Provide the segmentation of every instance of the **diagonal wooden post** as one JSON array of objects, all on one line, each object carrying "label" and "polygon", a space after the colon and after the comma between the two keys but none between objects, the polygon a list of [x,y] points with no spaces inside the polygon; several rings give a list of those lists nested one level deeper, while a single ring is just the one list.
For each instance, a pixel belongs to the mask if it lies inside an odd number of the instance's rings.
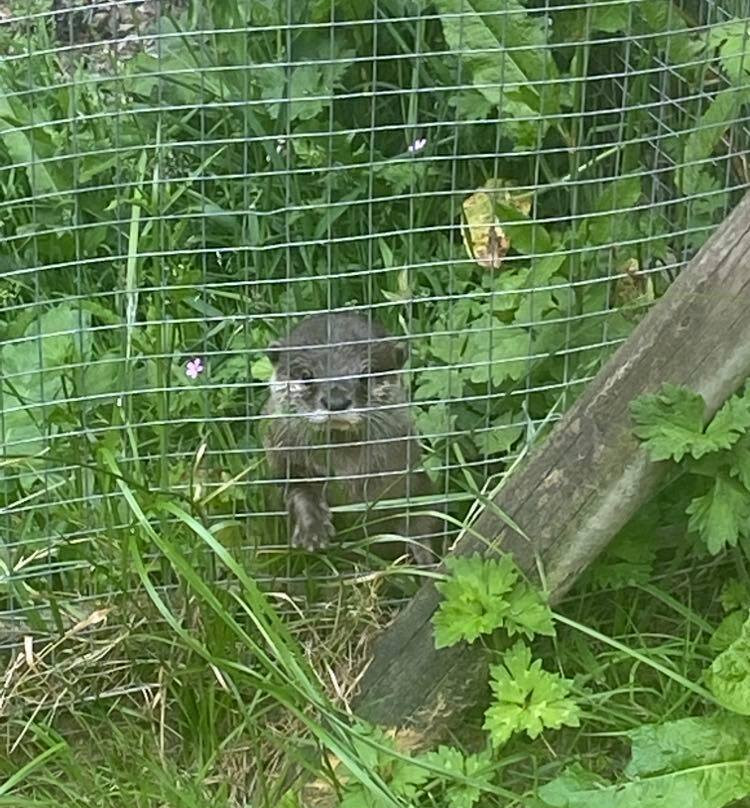
[{"label": "diagonal wooden post", "polygon": [[[523,571],[535,577],[537,558],[543,565],[552,603],[558,600],[633,514],[655,492],[666,471],[666,464],[650,462],[634,437],[628,409],[631,400],[668,382],[689,387],[704,396],[710,417],[750,374],[750,198],[748,194],[708,241],[601,371],[543,444],[500,490],[494,505],[513,520],[531,541],[507,526],[495,509],[486,508],[472,527],[484,540],[466,533],[452,551],[460,555],[486,551],[487,545],[512,553]],[[464,708],[477,703],[487,684],[482,655],[465,645],[435,651],[431,619],[439,600],[433,583],[427,583],[377,640],[354,706],[360,716],[377,724],[413,728],[428,744],[457,722]]]}]

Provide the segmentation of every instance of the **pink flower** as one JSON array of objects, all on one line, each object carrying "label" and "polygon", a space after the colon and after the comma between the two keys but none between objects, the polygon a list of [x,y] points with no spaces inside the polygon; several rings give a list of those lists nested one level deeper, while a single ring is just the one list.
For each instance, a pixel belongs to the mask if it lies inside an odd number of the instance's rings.
[{"label": "pink flower", "polygon": [[196,357],[187,363],[186,368],[186,375],[194,380],[197,379],[198,375],[204,371],[204,367],[200,358]]}]

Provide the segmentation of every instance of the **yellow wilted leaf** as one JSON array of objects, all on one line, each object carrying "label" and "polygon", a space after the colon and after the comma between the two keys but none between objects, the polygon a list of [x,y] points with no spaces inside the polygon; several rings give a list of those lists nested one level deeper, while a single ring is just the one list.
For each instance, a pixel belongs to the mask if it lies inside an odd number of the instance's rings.
[{"label": "yellow wilted leaf", "polygon": [[501,266],[510,246],[510,240],[503,228],[496,214],[496,205],[501,204],[514,207],[525,216],[529,215],[531,204],[531,195],[513,196],[500,180],[489,180],[481,189],[465,199],[462,206],[463,212],[462,235],[468,255],[482,267],[496,269]]},{"label": "yellow wilted leaf", "polygon": [[623,310],[623,315],[628,316],[626,312],[631,309],[638,308],[653,301],[655,297],[652,280],[649,276],[641,272],[639,263],[636,258],[629,258],[619,269],[619,273],[625,273],[615,281],[614,301],[616,306]]}]

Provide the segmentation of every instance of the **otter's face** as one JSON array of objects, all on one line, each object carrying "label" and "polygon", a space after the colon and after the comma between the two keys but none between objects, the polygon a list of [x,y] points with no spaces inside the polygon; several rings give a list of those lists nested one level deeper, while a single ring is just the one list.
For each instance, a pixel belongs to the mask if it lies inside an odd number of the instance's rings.
[{"label": "otter's face", "polygon": [[333,333],[329,344],[304,345],[275,343],[270,349],[274,370],[270,385],[277,412],[302,416],[311,425],[347,431],[358,428],[376,407],[399,400],[393,389],[400,389],[399,381],[393,373],[402,366],[405,360],[405,350],[401,342],[394,345],[359,339],[356,344],[350,344],[351,335]]}]

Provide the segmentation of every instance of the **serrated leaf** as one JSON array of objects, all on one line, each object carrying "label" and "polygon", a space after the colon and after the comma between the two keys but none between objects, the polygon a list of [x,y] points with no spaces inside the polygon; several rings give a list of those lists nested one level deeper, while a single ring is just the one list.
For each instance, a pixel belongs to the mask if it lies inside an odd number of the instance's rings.
[{"label": "serrated leaf", "polygon": [[703,433],[703,423],[705,415],[705,402],[701,396],[683,387],[665,384],[659,393],[641,396],[630,403],[631,415],[636,424],[634,434],[644,442],[644,446],[652,460],[657,461],[669,459],[679,462],[688,454],[697,459],[715,449],[714,445]]},{"label": "serrated leaf", "polygon": [[730,454],[730,463],[729,468],[731,476],[737,478],[746,489],[750,490],[750,437],[746,435],[737,442],[732,448]]},{"label": "serrated leaf", "polygon": [[685,511],[691,516],[688,525],[689,529],[698,532],[710,552],[715,555],[728,546],[736,546],[740,535],[746,535],[750,524],[750,493],[730,480],[720,476],[715,479],[713,487],[705,494],[692,500]]},{"label": "serrated leaf", "polygon": [[555,632],[551,610],[540,592],[525,582],[520,582],[510,594],[508,611],[505,620],[505,627],[510,635],[523,634],[530,639],[535,635],[555,636]]},{"label": "serrated leaf", "polygon": [[421,401],[433,398],[445,399],[449,390],[455,394],[459,392],[462,386],[457,371],[451,368],[435,368],[426,370],[419,374],[414,398]]},{"label": "serrated leaf", "polygon": [[[441,746],[437,750],[424,755],[421,759],[433,766],[443,769],[439,777],[445,780],[447,785],[445,793],[445,804],[451,808],[472,808],[482,796],[483,786],[491,788],[494,771],[491,754],[487,750],[477,754],[464,755],[460,750],[453,747]],[[475,781],[479,785],[469,784],[451,779],[451,775],[459,775]]]},{"label": "serrated leaf", "polygon": [[729,449],[743,436],[750,427],[750,388],[741,395],[735,395],[728,399],[716,414],[706,430],[706,435],[718,449]]},{"label": "serrated leaf", "polygon": [[476,555],[470,557],[451,557],[446,560],[446,565],[451,574],[447,580],[437,583],[436,587],[444,598],[433,618],[436,648],[452,645],[462,640],[473,642],[481,635],[491,633],[503,625],[504,615],[511,604],[507,598],[518,580],[519,573],[510,557],[486,560]]},{"label": "serrated leaf", "polygon": [[745,716],[750,716],[750,619],[746,619],[743,625],[739,637],[724,651],[716,657],[706,676],[707,683],[717,700],[727,709]]},{"label": "serrated leaf", "polygon": [[533,740],[546,728],[557,729],[564,725],[579,726],[579,707],[569,696],[569,683],[558,675],[542,670],[540,659],[531,663],[531,651],[519,640],[503,657],[503,663],[491,667],[491,686],[495,697],[492,704],[485,713],[484,728],[489,730],[494,746],[503,746],[515,732],[525,732]]}]

